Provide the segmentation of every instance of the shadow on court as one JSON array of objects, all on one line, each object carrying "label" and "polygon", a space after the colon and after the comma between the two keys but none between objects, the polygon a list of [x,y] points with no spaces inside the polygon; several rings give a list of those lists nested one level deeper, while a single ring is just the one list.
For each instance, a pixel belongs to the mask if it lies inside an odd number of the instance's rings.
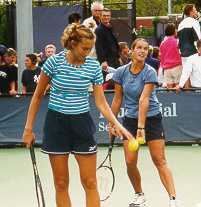
[{"label": "shadow on court", "polygon": [[[0,166],[1,170],[0,175],[0,204],[4,207],[37,207],[37,202],[35,194],[34,180],[31,161],[28,150],[23,148],[9,148],[11,149],[0,148]],[[173,173],[178,195],[182,203],[182,207],[196,207],[197,204],[201,202],[201,146],[167,146],[166,152],[169,165]],[[141,147],[140,153],[139,166],[141,173],[143,186],[146,197],[148,201],[148,207],[168,207],[168,197],[160,182],[158,174],[150,158],[147,147]],[[112,157],[112,161],[116,179],[114,191],[109,199],[102,203],[102,207],[128,207],[129,202],[132,200],[133,191],[126,174],[126,167],[124,161],[123,151],[122,147],[114,147]],[[37,161],[40,175],[42,182],[47,207],[55,207],[53,180],[47,155],[41,153],[39,147],[36,150]],[[84,193],[79,180],[78,167],[72,155],[70,158],[70,195],[71,193],[73,207],[85,207]],[[98,163],[103,160],[107,152],[107,147],[99,147],[98,158]]]}]

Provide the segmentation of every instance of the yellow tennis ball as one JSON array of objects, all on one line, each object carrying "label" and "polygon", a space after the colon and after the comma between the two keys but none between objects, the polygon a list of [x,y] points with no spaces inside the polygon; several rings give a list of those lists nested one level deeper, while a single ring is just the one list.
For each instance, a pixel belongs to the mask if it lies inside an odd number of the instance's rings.
[{"label": "yellow tennis ball", "polygon": [[134,152],[138,150],[139,146],[139,144],[137,140],[135,139],[131,139],[133,140],[129,140],[128,147],[128,148],[130,152]]},{"label": "yellow tennis ball", "polygon": [[137,140],[140,145],[145,144],[145,138],[143,137],[137,137]]}]

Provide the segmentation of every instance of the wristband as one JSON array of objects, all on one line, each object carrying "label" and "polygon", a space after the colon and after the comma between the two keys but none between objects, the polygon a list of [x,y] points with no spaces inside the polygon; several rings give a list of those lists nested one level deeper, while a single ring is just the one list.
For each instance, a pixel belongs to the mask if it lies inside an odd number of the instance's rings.
[{"label": "wristband", "polygon": [[143,127],[138,127],[137,129],[142,130],[146,129]]}]

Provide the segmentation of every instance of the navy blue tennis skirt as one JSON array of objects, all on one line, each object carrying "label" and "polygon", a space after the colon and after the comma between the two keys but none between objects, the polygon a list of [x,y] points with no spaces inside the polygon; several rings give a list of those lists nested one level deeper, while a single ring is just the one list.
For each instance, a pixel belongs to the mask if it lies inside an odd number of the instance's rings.
[{"label": "navy blue tennis skirt", "polygon": [[97,149],[97,144],[94,135],[96,128],[94,123],[91,117],[89,112],[84,113],[80,114],[72,115],[65,114],[55,111],[49,109],[46,116],[44,127],[44,134],[41,151],[50,154],[65,154],[72,153],[85,154],[89,154],[96,153]]},{"label": "navy blue tennis skirt", "polygon": [[[162,122],[162,118],[161,113],[160,113],[155,116],[149,117],[146,118],[145,127],[145,136],[146,142],[153,140],[161,139],[165,139],[163,127]],[[123,124],[123,125],[128,131],[132,133],[132,135],[136,136],[138,125],[138,119],[126,117],[124,117]]]}]

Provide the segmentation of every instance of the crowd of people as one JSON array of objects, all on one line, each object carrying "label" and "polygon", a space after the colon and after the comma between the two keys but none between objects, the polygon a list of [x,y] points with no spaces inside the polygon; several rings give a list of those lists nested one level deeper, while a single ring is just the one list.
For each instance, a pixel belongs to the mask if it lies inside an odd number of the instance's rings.
[{"label": "crowd of people", "polygon": [[[24,69],[22,73],[21,81],[22,85],[22,94],[26,95],[27,94],[32,94],[35,90],[40,76],[41,68],[46,60],[51,56],[55,54],[56,54],[56,49],[55,45],[51,44],[49,44],[45,46],[44,51],[44,56],[42,52],[38,54],[36,53],[26,54],[24,61]],[[10,95],[12,96],[17,94],[18,92],[18,71],[17,56],[17,52],[12,48],[7,48],[3,45],[0,45],[0,95]],[[46,91],[48,91],[50,87],[50,84],[49,84]]]},{"label": "crowd of people", "polygon": [[[201,36],[200,25],[197,19],[198,17],[198,12],[193,4],[188,4],[184,9],[184,16],[177,29],[174,23],[168,23],[165,29],[165,36],[159,47],[149,45],[149,51],[145,62],[156,70],[158,77],[158,86],[179,90],[183,88],[192,88],[201,87],[201,80],[200,76],[201,70],[199,64],[193,65],[194,62],[198,63],[200,52],[199,48]],[[117,37],[115,36],[111,22],[111,11],[103,6],[103,4],[99,2],[94,2],[91,6],[91,10],[92,16],[81,22],[82,16],[78,13],[73,13],[68,16],[68,24],[77,23],[85,26],[95,33],[96,37],[95,44],[90,52],[89,56],[96,58],[99,62],[102,69],[104,80],[103,86],[104,90],[114,89],[114,83],[112,79],[113,72],[109,68],[117,69],[119,66],[127,64],[131,61],[131,51],[127,42],[118,42]],[[3,45],[0,45],[0,94],[16,95],[18,91],[17,82],[18,77],[17,52],[12,48],[7,48]],[[56,54],[56,48],[54,44],[48,44],[44,49],[44,53],[39,53],[27,54],[25,58],[25,69],[21,78],[22,87],[22,94],[31,93],[35,90],[38,80],[41,68],[47,58],[55,54]],[[45,91],[49,91],[50,83]]]},{"label": "crowd of people", "polygon": [[201,88],[201,81],[200,77],[201,73],[201,66],[198,66],[199,58],[192,58],[200,55],[200,50],[199,50],[201,39],[201,32],[200,25],[197,19],[198,17],[198,12],[193,4],[189,4],[185,6],[183,14],[183,18],[177,29],[174,24],[168,24],[165,30],[165,37],[160,46],[160,66],[163,73],[164,78],[162,84],[168,88],[174,88],[177,90],[184,88]]}]

